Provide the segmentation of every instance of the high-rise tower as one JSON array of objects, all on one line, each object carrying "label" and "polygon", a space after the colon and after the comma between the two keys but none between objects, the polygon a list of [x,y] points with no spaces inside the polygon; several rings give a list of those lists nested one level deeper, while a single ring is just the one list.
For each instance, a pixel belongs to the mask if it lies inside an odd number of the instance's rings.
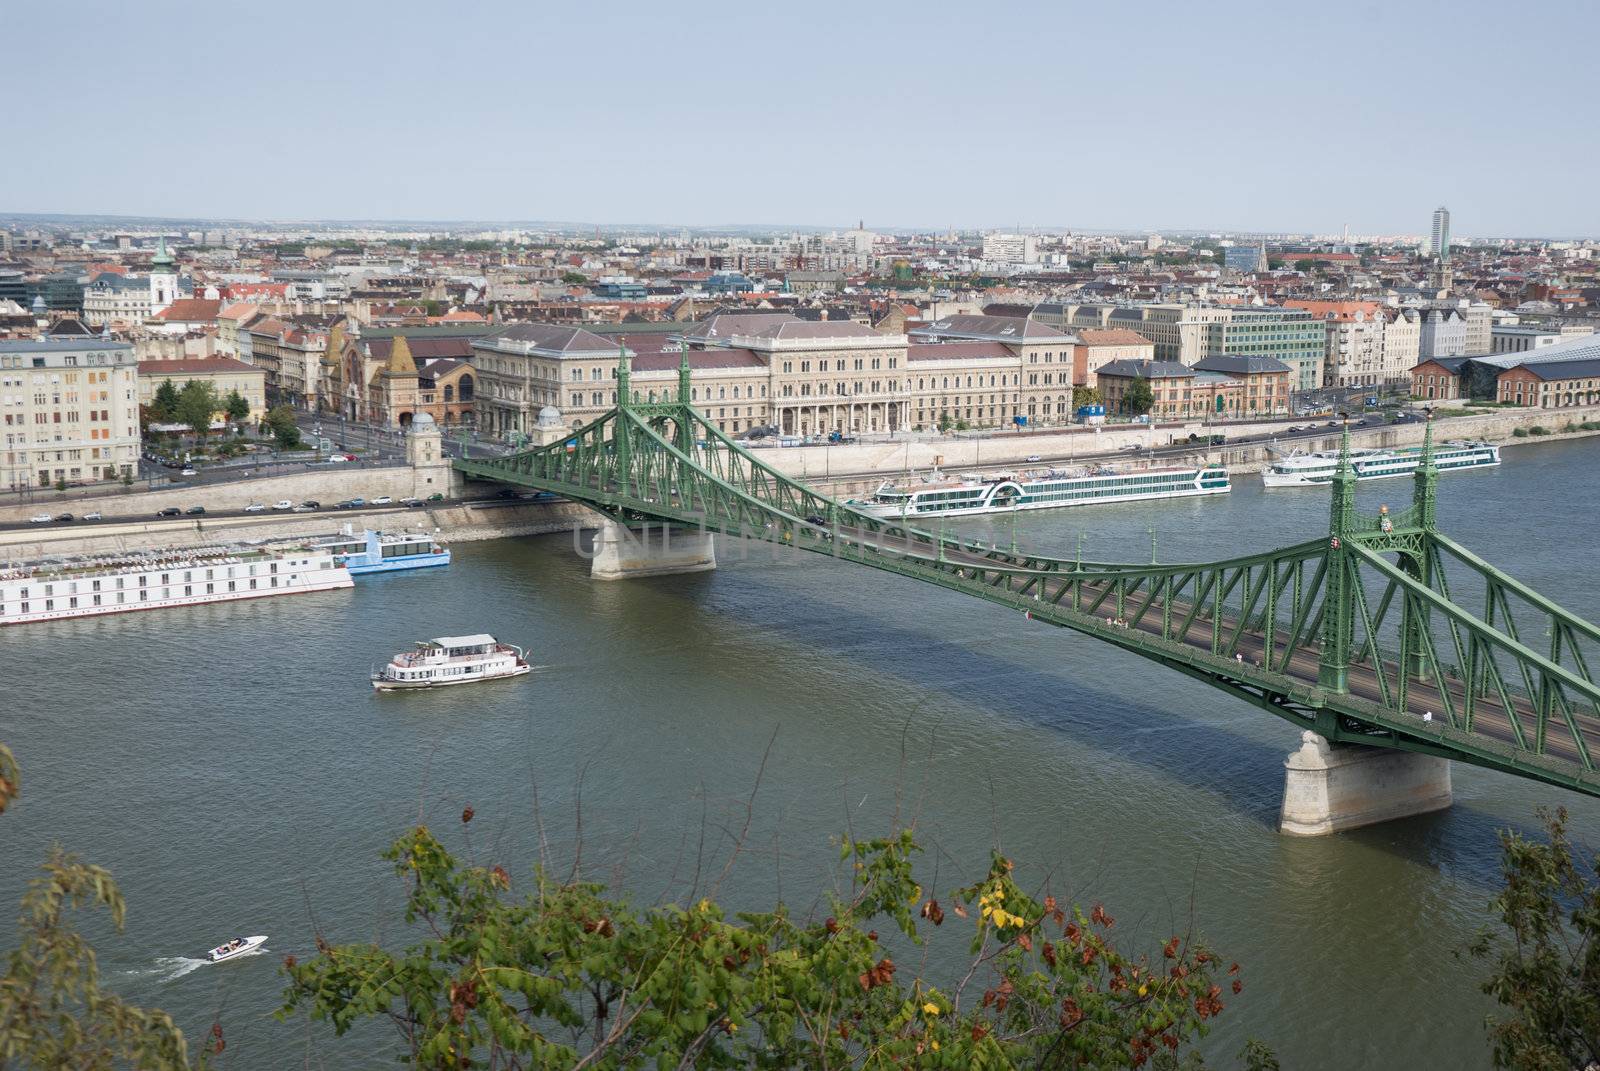
[{"label": "high-rise tower", "polygon": [[1450,254],[1450,213],[1446,207],[1440,206],[1433,214],[1430,250],[1432,254],[1440,259],[1441,263],[1448,262]]}]

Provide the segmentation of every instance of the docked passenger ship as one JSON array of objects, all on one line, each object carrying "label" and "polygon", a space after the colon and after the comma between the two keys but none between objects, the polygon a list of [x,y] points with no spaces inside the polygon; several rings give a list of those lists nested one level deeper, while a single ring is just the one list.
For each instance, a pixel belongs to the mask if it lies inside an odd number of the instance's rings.
[{"label": "docked passenger ship", "polygon": [[[1328,485],[1336,471],[1340,455],[1336,451],[1309,453],[1292,453],[1269,464],[1261,473],[1265,488]],[[1415,471],[1421,459],[1421,447],[1351,450],[1350,459],[1358,480],[1382,479],[1409,475]],[[1434,447],[1434,464],[1441,473],[1466,469],[1492,467],[1500,464],[1499,447],[1484,442],[1450,441]]]},{"label": "docked passenger ship", "polygon": [[324,549],[305,547],[258,549],[239,547],[213,547],[121,555],[47,560],[0,569],[0,625],[7,625],[348,588],[353,585],[350,574]]},{"label": "docked passenger ship", "polygon": [[373,687],[380,691],[432,688],[523,675],[531,671],[523,650],[513,645],[501,643],[488,633],[462,636],[442,637],[417,643],[415,651],[399,654],[371,677]]},{"label": "docked passenger ship", "polygon": [[920,483],[884,484],[869,498],[847,502],[848,507],[879,518],[890,519],[925,516],[953,516],[1219,494],[1232,490],[1227,470],[1218,464],[1198,467],[1131,469],[1101,466],[1067,470],[1037,470],[1020,473],[966,474],[949,481],[936,469]]},{"label": "docked passenger ship", "polygon": [[336,562],[348,569],[353,576],[375,573],[411,570],[449,565],[451,559],[451,551],[438,540],[426,534],[402,532],[383,532],[367,529],[357,537],[349,527],[344,533],[318,543],[318,548],[327,550],[333,554]]}]

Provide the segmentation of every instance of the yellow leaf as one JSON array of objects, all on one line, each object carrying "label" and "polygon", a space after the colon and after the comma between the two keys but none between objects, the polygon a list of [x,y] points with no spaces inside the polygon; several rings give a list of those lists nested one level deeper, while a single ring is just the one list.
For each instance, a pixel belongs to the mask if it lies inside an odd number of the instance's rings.
[{"label": "yellow leaf", "polygon": [[932,1050],[936,1052],[940,1050],[940,1045],[937,1040],[933,1040],[930,1042]]},{"label": "yellow leaf", "polygon": [[928,1015],[936,1015],[940,1013],[940,1007],[935,1003],[930,1001],[925,1003],[922,1007],[922,1011]]}]

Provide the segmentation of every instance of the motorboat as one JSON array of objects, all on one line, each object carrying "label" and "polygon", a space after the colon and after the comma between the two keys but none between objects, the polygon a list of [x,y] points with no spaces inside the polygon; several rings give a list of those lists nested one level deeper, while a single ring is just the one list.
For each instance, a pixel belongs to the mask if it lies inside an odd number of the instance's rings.
[{"label": "motorboat", "polygon": [[253,953],[262,947],[268,939],[268,935],[255,935],[257,936],[238,937],[210,950],[208,955],[212,963],[223,962]]},{"label": "motorboat", "polygon": [[499,642],[490,634],[475,634],[464,636],[442,637],[417,643],[415,651],[399,654],[371,677],[373,687],[380,691],[430,688],[524,675],[532,671],[522,648]]}]

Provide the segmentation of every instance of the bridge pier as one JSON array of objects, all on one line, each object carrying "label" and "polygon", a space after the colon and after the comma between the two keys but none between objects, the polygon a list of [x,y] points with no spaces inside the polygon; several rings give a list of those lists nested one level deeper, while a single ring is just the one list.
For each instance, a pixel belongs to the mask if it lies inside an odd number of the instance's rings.
[{"label": "bridge pier", "polygon": [[1444,809],[1452,803],[1450,762],[1446,759],[1386,748],[1349,744],[1330,744],[1323,736],[1304,730],[1300,748],[1285,757],[1285,782],[1279,828],[1281,833],[1302,836],[1319,836],[1399,818]]},{"label": "bridge pier", "polygon": [[592,547],[591,578],[610,580],[698,572],[714,569],[716,564],[712,533],[677,530],[668,525],[646,526],[638,533],[613,521],[605,521],[596,533]]}]

